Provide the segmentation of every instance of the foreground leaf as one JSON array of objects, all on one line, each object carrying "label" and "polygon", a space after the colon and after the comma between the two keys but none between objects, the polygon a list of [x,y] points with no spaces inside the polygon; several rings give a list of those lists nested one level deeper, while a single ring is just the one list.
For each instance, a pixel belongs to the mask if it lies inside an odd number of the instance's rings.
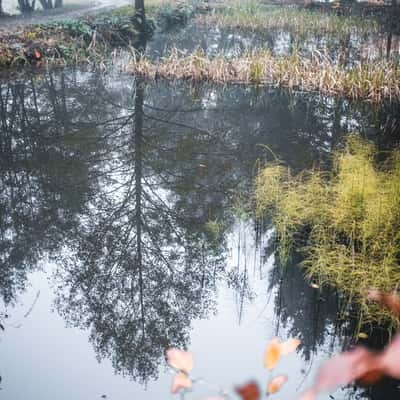
[{"label": "foreground leaf", "polygon": [[167,357],[167,361],[170,366],[178,370],[188,373],[193,369],[193,357],[192,353],[184,351],[174,348],[169,348],[166,353]]},{"label": "foreground leaf", "polygon": [[296,350],[298,346],[299,346],[301,342],[299,339],[295,338],[292,338],[280,344],[280,350],[282,355],[286,355]]},{"label": "foreground leaf", "polygon": [[236,392],[241,396],[242,400],[259,400],[260,398],[260,391],[257,383],[253,381],[250,382],[242,386],[236,387]]},{"label": "foreground leaf", "polygon": [[318,392],[333,388],[339,385],[344,385],[354,381],[358,381],[364,384],[371,384],[375,383],[385,375],[398,379],[400,379],[400,335],[396,335],[393,340],[382,352],[370,351],[363,347],[358,347],[351,351],[339,354],[326,361],[320,369],[314,384],[308,391],[303,394],[300,400],[313,400]]},{"label": "foreground leaf", "polygon": [[185,373],[181,372],[174,376],[172,383],[171,391],[173,394],[177,393],[180,389],[184,389],[189,388],[192,386],[192,382]]},{"label": "foreground leaf", "polygon": [[265,352],[264,361],[265,367],[269,369],[273,369],[279,360],[281,355],[281,346],[279,342],[279,339],[275,337],[269,343]]},{"label": "foreground leaf", "polygon": [[388,293],[381,291],[377,289],[370,289],[368,292],[368,299],[376,301],[385,306],[388,308],[397,315],[400,315],[400,298],[397,294],[393,293]]},{"label": "foreground leaf", "polygon": [[267,390],[268,393],[271,394],[278,392],[280,389],[288,379],[289,378],[285,375],[281,375],[279,376],[274,378],[269,382]]}]

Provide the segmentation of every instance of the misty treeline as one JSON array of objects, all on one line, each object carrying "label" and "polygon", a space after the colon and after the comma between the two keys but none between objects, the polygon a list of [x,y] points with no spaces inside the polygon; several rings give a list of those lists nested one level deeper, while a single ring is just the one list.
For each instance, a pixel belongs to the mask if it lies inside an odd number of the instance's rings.
[{"label": "misty treeline", "polygon": [[[47,10],[50,9],[59,8],[63,6],[63,0],[12,0],[12,5],[16,7],[21,13],[28,13],[34,11],[37,7],[39,3],[42,8]],[[3,0],[0,0],[0,16],[5,15],[3,7]]]}]

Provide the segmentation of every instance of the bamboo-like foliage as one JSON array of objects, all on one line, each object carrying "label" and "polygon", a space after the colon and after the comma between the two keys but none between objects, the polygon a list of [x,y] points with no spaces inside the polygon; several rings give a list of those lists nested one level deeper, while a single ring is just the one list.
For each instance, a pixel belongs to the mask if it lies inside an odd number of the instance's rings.
[{"label": "bamboo-like foliage", "polygon": [[328,283],[345,292],[351,300],[359,302],[362,322],[379,321],[390,321],[396,328],[400,326],[399,318],[369,303],[366,299],[368,290],[373,287],[389,292],[397,291],[400,280],[400,150],[395,150],[383,165],[378,165],[375,161],[376,151],[373,146],[356,136],[350,136],[344,150],[336,152],[334,158],[334,168],[332,174],[325,174],[316,168],[293,177],[289,170],[277,164],[264,167],[257,176],[255,194],[258,214],[268,213],[277,232],[280,259],[283,264],[287,263],[293,250],[300,246],[305,258],[304,265],[309,276],[318,279],[320,283]]}]

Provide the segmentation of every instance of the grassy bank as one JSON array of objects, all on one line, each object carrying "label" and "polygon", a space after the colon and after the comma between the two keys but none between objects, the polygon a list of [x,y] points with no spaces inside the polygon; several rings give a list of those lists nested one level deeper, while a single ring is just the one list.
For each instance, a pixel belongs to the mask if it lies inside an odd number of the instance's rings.
[{"label": "grassy bank", "polygon": [[[139,40],[142,23],[141,18],[136,14],[133,6],[126,6],[114,10],[100,13],[96,15],[79,18],[58,18],[46,23],[40,23],[10,30],[0,30],[0,69],[6,69],[22,65],[65,64],[87,62],[100,63],[109,58],[112,50],[117,47],[132,47]],[[157,25],[166,30],[170,24],[183,24],[194,14],[194,9],[190,6],[175,2],[166,2],[159,0],[152,0],[146,3],[147,15],[145,29],[147,36],[151,36]]]},{"label": "grassy bank", "polygon": [[375,33],[379,32],[379,25],[378,20],[372,17],[366,18],[362,18],[358,16],[339,16],[332,13],[315,11],[293,6],[280,6],[266,5],[251,1],[245,1],[243,2],[230,2],[215,6],[211,14],[199,17],[198,21],[208,24],[212,24],[227,28],[249,30],[262,32],[268,30],[284,30],[302,36],[313,34],[333,34],[336,36],[343,36],[355,33],[361,35]]},{"label": "grassy bank", "polygon": [[[120,46],[126,46],[135,42],[139,36],[140,18],[135,15],[98,15],[100,16],[77,19],[58,19],[54,21],[23,27],[19,30],[1,33],[0,56],[0,68],[7,68],[22,65],[36,65],[44,63],[65,63],[72,62],[77,63],[85,61],[99,62],[109,53],[111,49]],[[146,28],[150,34],[153,29],[151,21]]]},{"label": "grassy bank", "polygon": [[182,55],[176,48],[167,56],[155,62],[145,58],[134,57],[127,69],[133,73],[138,73],[153,78],[161,77],[169,79],[191,79],[195,81],[213,81],[219,83],[246,83],[269,84],[296,89],[312,91],[319,91],[326,94],[339,95],[352,99],[364,99],[372,102],[393,101],[400,101],[400,70],[395,63],[385,61],[377,62],[366,61],[350,68],[346,68],[338,62],[333,62],[320,55],[316,55],[310,58],[305,58],[296,53],[289,56],[274,56],[268,51],[262,51],[249,53],[239,57],[228,58],[221,55],[209,57],[198,51],[188,55]]},{"label": "grassy bank", "polygon": [[286,264],[294,250],[300,250],[304,256],[304,265],[309,276],[317,279],[320,285],[325,283],[336,287],[347,295],[350,301],[359,303],[361,322],[389,322],[396,328],[400,327],[400,319],[366,300],[368,289],[377,287],[385,292],[397,291],[400,278],[400,150],[394,150],[383,164],[376,161],[378,155],[372,145],[355,136],[351,136],[344,150],[335,152],[333,173],[325,173],[316,168],[293,176],[288,168],[277,163],[264,167],[257,176],[255,193],[258,215],[268,215],[276,231],[281,263]]}]

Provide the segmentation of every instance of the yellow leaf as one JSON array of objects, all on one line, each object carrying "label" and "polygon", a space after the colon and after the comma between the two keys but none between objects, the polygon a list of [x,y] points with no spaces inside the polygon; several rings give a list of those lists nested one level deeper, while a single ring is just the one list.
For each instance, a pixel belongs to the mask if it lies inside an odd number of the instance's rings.
[{"label": "yellow leaf", "polygon": [[281,347],[279,341],[279,339],[275,337],[269,343],[265,352],[264,361],[265,367],[269,369],[273,369],[279,360],[280,359],[281,351]]},{"label": "yellow leaf", "polygon": [[368,334],[364,333],[365,332],[360,332],[358,335],[358,337],[362,339],[366,339],[368,338]]}]

